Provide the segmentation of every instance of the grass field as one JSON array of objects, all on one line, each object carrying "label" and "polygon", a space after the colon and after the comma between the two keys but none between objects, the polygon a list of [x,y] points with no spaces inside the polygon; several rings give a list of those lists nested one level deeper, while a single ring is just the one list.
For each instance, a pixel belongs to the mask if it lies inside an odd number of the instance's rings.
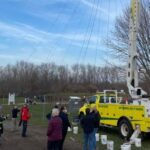
[{"label": "grass field", "polygon": [[[48,104],[38,104],[36,105],[31,105],[29,106],[30,110],[32,116],[30,120],[30,125],[35,126],[42,126],[46,127],[48,122],[45,116],[46,116],[46,114],[50,112],[52,105]],[[108,136],[108,140],[113,140],[114,142],[114,150],[119,150],[121,145],[123,144],[124,140],[121,139],[117,130],[115,129],[113,129],[101,128],[99,132],[101,136],[102,135],[104,134]],[[134,146],[132,146],[132,150],[150,150],[150,137],[147,137],[142,143],[142,148],[137,148]],[[72,134],[74,133],[70,133],[69,132],[68,137],[71,137],[76,138],[74,139],[82,145],[83,141],[83,135],[82,130],[83,129],[79,128],[79,134],[77,135]],[[3,113],[6,114],[11,114],[11,110],[13,106],[12,105],[8,106],[9,105],[3,105]],[[107,145],[101,145],[99,141],[98,147],[99,146],[101,150],[103,150],[107,149],[106,146]],[[23,98],[17,98],[17,103],[21,103],[23,102]],[[70,120],[72,120],[72,116],[70,113]],[[1,98],[0,102],[2,103],[3,101]],[[23,105],[18,105],[18,107],[21,107]],[[6,104],[7,102],[3,103]]]},{"label": "grass field", "polygon": [[[47,104],[38,104],[36,105],[30,105],[29,107],[31,115],[30,124],[31,125],[43,126],[47,125],[47,123],[46,114],[49,113],[51,109],[49,108],[53,107]],[[8,114],[11,115],[11,111],[13,107],[12,105],[8,106],[10,105],[4,105],[3,108],[3,114],[6,115]],[[18,108],[21,108],[22,106],[23,105],[18,105]]]},{"label": "grass field", "polygon": [[[107,135],[108,140],[111,141],[111,140],[114,141],[114,150],[120,150],[121,145],[125,142],[124,140],[120,138],[118,131],[116,129],[100,128],[99,132],[100,136],[103,135]],[[142,143],[142,148],[138,148],[133,145],[132,146],[132,150],[150,150],[150,136],[146,138],[145,139]],[[75,135],[71,133],[69,133],[69,136],[71,136],[75,138],[75,139],[81,143],[83,143],[83,135],[82,130],[83,129],[79,128],[79,134],[77,135]],[[98,148],[99,146],[99,150],[107,150],[107,146],[106,145],[102,145],[100,141],[98,142],[97,143]]]}]

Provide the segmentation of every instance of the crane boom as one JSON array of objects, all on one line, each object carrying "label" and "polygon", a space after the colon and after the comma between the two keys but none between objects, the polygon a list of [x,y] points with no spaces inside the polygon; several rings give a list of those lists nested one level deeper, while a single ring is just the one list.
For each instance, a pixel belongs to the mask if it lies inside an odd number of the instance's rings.
[{"label": "crane boom", "polygon": [[128,67],[127,80],[127,84],[130,96],[134,99],[142,98],[143,95],[147,95],[147,93],[140,87],[139,86],[138,70],[137,63],[138,54],[137,53],[137,45],[136,47],[137,39],[137,33],[139,25],[140,7],[140,1],[138,0],[131,0],[131,7],[130,16],[129,33],[129,50]]}]

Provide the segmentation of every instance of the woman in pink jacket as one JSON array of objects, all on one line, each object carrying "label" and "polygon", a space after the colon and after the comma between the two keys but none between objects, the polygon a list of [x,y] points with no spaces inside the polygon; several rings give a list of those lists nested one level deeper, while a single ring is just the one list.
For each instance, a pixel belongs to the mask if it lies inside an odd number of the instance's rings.
[{"label": "woman in pink jacket", "polygon": [[62,141],[62,121],[60,117],[59,116],[59,110],[55,108],[52,110],[52,116],[50,120],[49,121],[47,135],[48,137],[47,150],[59,150],[60,144],[61,139]]}]

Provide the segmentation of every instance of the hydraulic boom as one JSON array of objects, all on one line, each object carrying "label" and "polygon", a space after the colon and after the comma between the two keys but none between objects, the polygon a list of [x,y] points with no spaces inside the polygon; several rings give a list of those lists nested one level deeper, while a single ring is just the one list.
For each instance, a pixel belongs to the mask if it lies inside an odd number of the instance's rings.
[{"label": "hydraulic boom", "polygon": [[130,96],[134,99],[138,99],[143,97],[143,96],[148,94],[140,87],[139,86],[138,70],[137,63],[138,54],[137,53],[137,45],[136,47],[137,39],[137,33],[139,26],[140,7],[140,1],[138,0],[131,0],[131,7],[130,16],[129,33],[129,52],[128,67],[127,80],[127,84]]}]

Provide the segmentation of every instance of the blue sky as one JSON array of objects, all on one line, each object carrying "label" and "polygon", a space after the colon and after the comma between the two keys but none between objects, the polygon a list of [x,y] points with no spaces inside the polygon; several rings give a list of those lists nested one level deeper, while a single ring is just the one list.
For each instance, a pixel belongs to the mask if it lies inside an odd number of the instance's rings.
[{"label": "blue sky", "polygon": [[128,5],[130,0],[62,0],[0,0],[0,59],[1,61],[0,66],[3,66],[7,64],[13,64],[17,61],[22,60],[39,64],[53,61],[58,64],[72,64],[76,63],[81,64],[86,64],[88,63],[96,65],[103,65],[109,57],[108,50],[104,44],[104,39],[107,39],[110,34],[110,31],[113,30],[115,19],[118,16],[120,16],[123,10]]}]

